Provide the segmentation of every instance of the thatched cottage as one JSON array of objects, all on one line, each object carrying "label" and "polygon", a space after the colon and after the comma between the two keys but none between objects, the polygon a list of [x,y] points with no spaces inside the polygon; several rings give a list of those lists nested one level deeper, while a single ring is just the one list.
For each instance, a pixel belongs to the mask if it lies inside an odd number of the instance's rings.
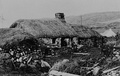
[{"label": "thatched cottage", "polygon": [[[82,38],[95,36],[99,37],[102,36],[98,33],[86,27],[82,26],[78,25],[80,26],[76,26],[75,24],[70,24],[65,21],[65,18],[63,13],[56,13],[55,16],[57,18],[53,19],[22,19],[18,20],[11,25],[10,28],[18,28],[23,30],[23,31],[31,34],[37,38],[52,38],[52,42],[54,43],[57,37],[58,38],[62,38],[58,40],[62,40],[61,41],[60,43],[63,44],[64,47],[64,40],[65,38],[69,38],[69,41],[68,42],[71,42],[72,38],[75,37],[82,37]],[[70,44],[72,43],[68,43]]]}]

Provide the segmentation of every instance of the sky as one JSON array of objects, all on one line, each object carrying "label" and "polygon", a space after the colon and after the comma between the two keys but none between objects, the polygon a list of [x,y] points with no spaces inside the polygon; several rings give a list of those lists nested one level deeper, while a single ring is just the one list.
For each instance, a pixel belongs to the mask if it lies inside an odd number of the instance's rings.
[{"label": "sky", "polygon": [[4,18],[0,19],[0,28],[8,27],[14,22],[19,19],[35,19],[48,18],[52,18],[56,17],[53,15],[58,12],[61,12],[65,14],[65,16],[76,16],[89,13],[100,12],[116,11],[120,11],[120,0],[0,0],[0,16]]}]

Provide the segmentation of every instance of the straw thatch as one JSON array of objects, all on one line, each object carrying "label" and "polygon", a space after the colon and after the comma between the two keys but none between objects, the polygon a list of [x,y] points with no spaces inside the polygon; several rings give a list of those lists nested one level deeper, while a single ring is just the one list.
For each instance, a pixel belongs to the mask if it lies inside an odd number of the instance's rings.
[{"label": "straw thatch", "polygon": [[68,25],[70,24],[63,23],[60,21],[56,19],[40,19],[42,20],[36,19],[20,19],[22,20],[18,20],[9,27],[12,28],[19,28],[24,30],[24,31],[29,33],[35,36],[36,37],[40,37],[44,38],[48,37],[52,38],[53,37],[70,37],[77,36],[76,31],[75,33],[74,29],[73,29]]},{"label": "straw thatch", "polygon": [[97,32],[87,27],[80,25],[73,25],[75,26],[71,26],[77,33],[79,37],[87,38],[90,37],[101,37],[101,35]]},{"label": "straw thatch", "polygon": [[2,46],[6,44],[18,43],[19,42],[26,39],[31,39],[35,37],[30,34],[26,33],[19,29],[11,28],[1,28],[0,31],[0,46]]}]

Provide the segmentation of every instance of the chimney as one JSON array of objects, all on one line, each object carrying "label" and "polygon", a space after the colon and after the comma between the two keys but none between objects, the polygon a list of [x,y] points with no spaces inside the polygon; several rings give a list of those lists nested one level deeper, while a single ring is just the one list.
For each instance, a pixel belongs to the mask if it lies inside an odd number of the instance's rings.
[{"label": "chimney", "polygon": [[55,18],[60,20],[62,23],[66,23],[64,15],[64,13],[55,13]]}]

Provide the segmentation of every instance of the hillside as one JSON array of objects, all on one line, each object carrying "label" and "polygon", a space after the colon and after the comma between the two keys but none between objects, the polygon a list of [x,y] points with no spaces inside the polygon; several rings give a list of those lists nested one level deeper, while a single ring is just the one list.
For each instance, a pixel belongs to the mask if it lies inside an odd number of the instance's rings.
[{"label": "hillside", "polygon": [[72,16],[66,17],[66,21],[69,23],[76,24],[80,24],[81,26],[81,16],[82,18],[82,24],[86,26],[93,27],[102,27],[106,26],[110,24],[111,25],[119,25],[120,19],[120,12],[101,12],[99,13],[94,13],[88,14],[77,16]]}]

